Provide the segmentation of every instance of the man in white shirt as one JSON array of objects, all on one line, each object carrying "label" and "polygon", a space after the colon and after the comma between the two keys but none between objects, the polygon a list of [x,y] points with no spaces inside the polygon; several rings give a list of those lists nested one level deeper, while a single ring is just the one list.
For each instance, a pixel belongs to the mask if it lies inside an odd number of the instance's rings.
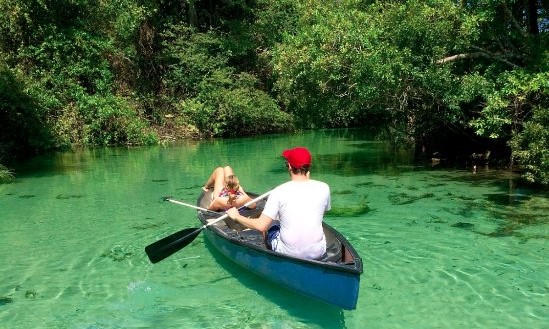
[{"label": "man in white shirt", "polygon": [[255,219],[250,219],[239,214],[236,208],[227,209],[227,214],[233,219],[248,227],[263,232],[267,247],[277,252],[307,259],[319,259],[326,253],[326,241],[322,226],[324,213],[330,209],[330,190],[327,184],[310,178],[311,155],[307,148],[301,147],[296,147],[285,151],[281,154],[287,159],[286,165],[291,178],[288,182],[284,183],[273,189],[259,218]]}]

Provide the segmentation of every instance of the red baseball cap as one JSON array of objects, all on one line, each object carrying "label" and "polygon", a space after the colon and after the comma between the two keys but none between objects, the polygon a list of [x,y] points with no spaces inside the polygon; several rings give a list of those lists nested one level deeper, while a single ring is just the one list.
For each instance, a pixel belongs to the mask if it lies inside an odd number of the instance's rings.
[{"label": "red baseball cap", "polygon": [[311,165],[312,157],[308,149],[304,147],[296,147],[294,148],[283,151],[282,155],[288,162],[293,168],[300,168],[306,165]]}]

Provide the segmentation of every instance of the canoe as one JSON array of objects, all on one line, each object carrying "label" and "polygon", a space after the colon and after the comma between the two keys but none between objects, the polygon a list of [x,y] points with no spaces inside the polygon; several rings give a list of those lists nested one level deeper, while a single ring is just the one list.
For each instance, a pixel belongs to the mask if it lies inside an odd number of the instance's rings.
[{"label": "canoe", "polygon": [[[269,250],[265,247],[261,233],[255,230],[246,229],[232,219],[229,218],[206,227],[204,231],[206,237],[219,252],[242,267],[284,287],[314,299],[346,309],[351,310],[356,308],[359,291],[360,276],[363,271],[363,263],[355,249],[337,230],[324,222],[323,226],[327,241],[327,253],[321,260],[307,260],[282,254]],[[245,209],[240,211],[242,215],[253,218],[259,217],[266,201],[258,201],[256,209]],[[218,217],[210,212],[198,211],[198,218],[204,225]],[[211,192],[203,192],[199,197],[197,203],[197,207],[208,208]],[[258,195],[252,193],[247,193],[253,198]]]}]

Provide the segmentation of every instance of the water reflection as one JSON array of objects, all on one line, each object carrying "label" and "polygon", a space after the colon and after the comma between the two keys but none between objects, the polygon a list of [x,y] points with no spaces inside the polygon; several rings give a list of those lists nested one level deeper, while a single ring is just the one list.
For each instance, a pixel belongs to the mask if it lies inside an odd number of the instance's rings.
[{"label": "water reflection", "polygon": [[311,324],[323,328],[332,329],[345,328],[344,314],[342,309],[337,307],[308,298],[271,283],[260,277],[243,269],[229,260],[224,256],[214,247],[212,243],[205,239],[205,244],[207,248],[213,256],[216,262],[226,270],[243,285],[252,289],[261,295],[266,299],[271,301],[285,310],[301,322]]}]

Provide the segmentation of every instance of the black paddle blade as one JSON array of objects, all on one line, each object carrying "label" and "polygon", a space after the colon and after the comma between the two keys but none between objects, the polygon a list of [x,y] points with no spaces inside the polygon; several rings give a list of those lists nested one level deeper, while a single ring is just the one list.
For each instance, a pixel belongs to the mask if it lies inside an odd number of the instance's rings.
[{"label": "black paddle blade", "polygon": [[186,246],[192,242],[199,234],[202,230],[202,228],[188,228],[175,233],[162,239],[155,242],[145,247],[145,251],[149,258],[152,263],[156,263],[168,257]]}]

